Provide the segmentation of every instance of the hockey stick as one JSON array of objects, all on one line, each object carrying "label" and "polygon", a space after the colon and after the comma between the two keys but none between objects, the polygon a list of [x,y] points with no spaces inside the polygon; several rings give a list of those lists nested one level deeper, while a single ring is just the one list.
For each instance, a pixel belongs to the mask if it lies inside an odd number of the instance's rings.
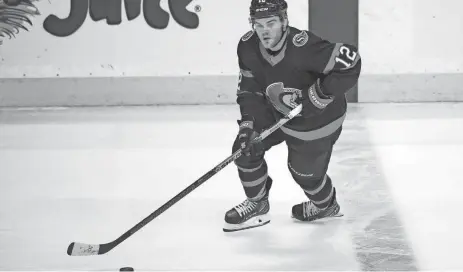
[{"label": "hockey stick", "polygon": [[[82,256],[101,255],[107,253],[142,228],[169,208],[181,199],[190,193],[206,181],[224,168],[229,164],[241,156],[241,149],[239,149],[219,164],[182,191],[163,205],[133,227],[127,231],[115,240],[105,244],[88,244],[73,242],[68,246],[67,253],[70,256]],[[300,113],[302,109],[302,105],[299,105],[276,123],[269,128],[265,130],[257,137],[253,141],[253,143],[260,141],[266,138],[272,133]]]}]

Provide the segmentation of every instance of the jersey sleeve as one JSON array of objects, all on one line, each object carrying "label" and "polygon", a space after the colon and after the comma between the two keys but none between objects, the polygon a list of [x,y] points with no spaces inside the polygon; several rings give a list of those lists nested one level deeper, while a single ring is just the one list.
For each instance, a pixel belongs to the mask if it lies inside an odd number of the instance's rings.
[{"label": "jersey sleeve", "polygon": [[239,70],[239,77],[237,89],[237,96],[236,100],[240,107],[242,119],[246,119],[249,118],[253,120],[255,129],[260,130],[265,122],[266,111],[267,103],[261,87],[257,81],[252,70],[246,64],[247,57],[246,46],[240,40],[237,50]]},{"label": "jersey sleeve", "polygon": [[344,94],[357,83],[361,70],[361,58],[357,48],[353,45],[345,43],[333,43],[323,39],[313,34],[312,33],[305,50],[307,60],[306,64],[309,71],[315,72],[321,75],[320,80],[320,88],[324,95],[337,97]]}]

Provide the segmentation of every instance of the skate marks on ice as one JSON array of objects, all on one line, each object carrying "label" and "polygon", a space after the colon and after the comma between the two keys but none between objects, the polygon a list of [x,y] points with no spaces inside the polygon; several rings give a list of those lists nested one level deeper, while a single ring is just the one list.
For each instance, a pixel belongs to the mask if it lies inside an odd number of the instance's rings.
[{"label": "skate marks on ice", "polygon": [[253,256],[263,261],[255,269],[263,271],[356,271],[360,270],[352,244],[350,234],[345,222],[339,218],[332,218],[309,222],[301,222],[293,220],[290,216],[291,206],[295,203],[290,201],[272,201],[270,210],[272,220],[268,225],[253,229],[225,234],[228,239],[229,243],[242,243],[237,252],[240,256]]},{"label": "skate marks on ice", "polygon": [[352,107],[343,129],[343,133],[335,148],[331,166],[329,170],[338,189],[341,209],[344,209],[346,224],[350,231],[358,260],[362,270],[371,271],[398,270],[403,271],[414,271],[418,269],[414,254],[405,233],[404,227],[399,217],[389,189],[374,150],[362,114],[361,108]]}]

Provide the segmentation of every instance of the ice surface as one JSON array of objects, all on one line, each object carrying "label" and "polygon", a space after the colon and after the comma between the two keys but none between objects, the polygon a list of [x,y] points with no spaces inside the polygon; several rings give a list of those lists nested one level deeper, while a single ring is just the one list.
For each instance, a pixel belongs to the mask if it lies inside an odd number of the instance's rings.
[{"label": "ice surface", "polygon": [[463,104],[448,104],[351,105],[341,138],[336,145],[329,171],[337,188],[339,201],[345,217],[339,219],[303,224],[292,221],[289,216],[292,205],[304,200],[304,196],[286,169],[286,149],[283,143],[267,153],[269,172],[275,181],[270,199],[272,222],[261,228],[235,233],[222,233],[223,216],[226,210],[243,200],[244,195],[234,165],[230,165],[120,245],[105,255],[88,257],[71,257],[66,254],[67,246],[73,241],[87,243],[105,243],[115,239],[229,155],[237,129],[238,110],[235,106],[159,107],[63,109],[28,109],[0,111],[0,270],[115,271],[124,266],[131,266],[138,270],[254,270],[266,271],[283,270],[325,271],[330,270],[463,270],[463,261],[459,256],[459,247],[463,242],[461,211],[463,200],[459,196],[463,185],[461,171],[463,147]]}]

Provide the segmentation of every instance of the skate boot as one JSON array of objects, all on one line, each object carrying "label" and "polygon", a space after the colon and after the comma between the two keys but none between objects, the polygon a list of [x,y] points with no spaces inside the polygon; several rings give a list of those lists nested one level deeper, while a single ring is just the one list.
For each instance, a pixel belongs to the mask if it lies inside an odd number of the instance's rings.
[{"label": "skate boot", "polygon": [[268,175],[265,186],[266,190],[265,195],[258,201],[254,201],[247,199],[240,204],[231,209],[226,213],[225,218],[225,224],[223,228],[223,232],[231,232],[253,228],[265,225],[269,223],[270,221],[268,214],[270,207],[268,198],[273,182],[272,178]]},{"label": "skate boot", "polygon": [[226,213],[225,218],[225,225],[223,229],[224,232],[230,232],[248,229],[257,227],[262,226],[269,223],[271,218],[268,217],[269,207],[268,195],[267,195],[258,201],[252,201],[248,199],[245,200],[240,204],[231,209]]},{"label": "skate boot", "polygon": [[327,208],[321,209],[317,207],[310,201],[295,205],[292,208],[292,217],[300,221],[312,221],[324,218],[339,217],[344,216],[340,211],[340,207],[336,200],[336,191],[333,187],[333,196],[331,202]]}]

